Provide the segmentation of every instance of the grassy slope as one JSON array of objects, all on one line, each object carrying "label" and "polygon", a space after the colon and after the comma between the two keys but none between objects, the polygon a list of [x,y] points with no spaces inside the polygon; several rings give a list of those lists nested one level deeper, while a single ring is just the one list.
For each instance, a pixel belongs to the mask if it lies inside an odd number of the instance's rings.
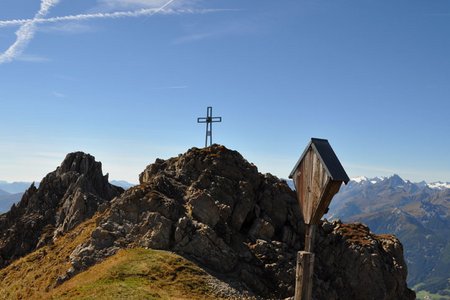
[{"label": "grassy slope", "polygon": [[179,256],[170,252],[144,249],[126,249],[109,258],[103,262],[76,276],[51,292],[51,299],[204,299],[213,298],[208,287],[208,281],[209,275],[194,264]]},{"label": "grassy slope", "polygon": [[211,276],[191,262],[171,252],[141,249],[131,249],[121,250],[115,255],[79,274],[59,286],[55,286],[56,279],[70,268],[69,257],[75,247],[87,239],[95,227],[95,218],[87,221],[56,241],[54,245],[46,246],[16,261],[0,271],[0,299],[163,299],[219,299],[211,291],[208,284]]},{"label": "grassy slope", "polygon": [[54,287],[56,280],[59,276],[65,273],[70,266],[69,261],[69,256],[76,247],[88,238],[95,227],[95,218],[92,218],[79,226],[69,233],[57,240],[53,245],[45,246],[26,256],[17,260],[7,267],[0,270],[0,299],[43,299],[45,294]]}]

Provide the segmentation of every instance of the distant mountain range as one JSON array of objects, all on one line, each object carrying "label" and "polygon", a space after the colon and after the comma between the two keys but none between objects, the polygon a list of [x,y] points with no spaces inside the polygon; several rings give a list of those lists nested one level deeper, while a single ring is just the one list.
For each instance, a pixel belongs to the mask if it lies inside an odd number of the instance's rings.
[{"label": "distant mountain range", "polygon": [[6,212],[11,208],[12,204],[17,203],[21,199],[23,194],[25,190],[29,188],[32,182],[14,182],[10,183],[6,181],[0,180],[0,214]]},{"label": "distant mountain range", "polygon": [[111,180],[110,183],[117,186],[124,188],[125,190],[131,187],[137,185],[123,180]]},{"label": "distant mountain range", "polygon": [[[0,190],[2,190],[10,194],[22,193],[31,186],[31,182],[11,182],[11,183],[6,181],[0,180]],[[37,186],[40,184],[38,183],[34,184]]]},{"label": "distant mountain range", "polygon": [[450,183],[439,182],[431,183],[422,182],[414,183],[403,179],[397,175],[389,177],[378,177],[374,178],[360,177],[352,179],[346,186],[342,186],[340,191],[334,198],[330,205],[329,213],[325,217],[329,219],[339,218],[347,222],[361,222],[367,224],[374,233],[393,233],[402,241],[408,268],[408,284],[418,290],[425,290],[443,295],[450,296]]}]

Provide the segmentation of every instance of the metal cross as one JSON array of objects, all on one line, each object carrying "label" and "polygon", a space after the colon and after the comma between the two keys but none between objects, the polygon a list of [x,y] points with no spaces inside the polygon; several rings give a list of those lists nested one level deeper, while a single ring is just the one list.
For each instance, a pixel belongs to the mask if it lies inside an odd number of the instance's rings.
[{"label": "metal cross", "polygon": [[208,147],[208,136],[209,138],[209,144],[211,147],[212,143],[212,123],[217,122],[222,122],[222,118],[220,117],[212,117],[212,107],[207,107],[207,117],[199,117],[197,120],[198,123],[206,123],[206,132],[205,143],[205,147]]}]

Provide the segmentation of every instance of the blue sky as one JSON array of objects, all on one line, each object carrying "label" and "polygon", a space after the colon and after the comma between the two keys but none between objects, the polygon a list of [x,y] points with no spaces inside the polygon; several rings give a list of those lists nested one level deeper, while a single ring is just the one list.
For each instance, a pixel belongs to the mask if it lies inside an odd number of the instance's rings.
[{"label": "blue sky", "polygon": [[1,0],[0,9],[0,180],[39,180],[59,165],[66,153],[79,150],[90,153],[103,163],[103,169],[111,178],[137,182],[139,173],[155,159],[175,156],[194,146],[203,147],[205,126],[196,123],[196,118],[206,115],[206,106],[213,106],[214,115],[223,116],[223,122],[213,126],[214,141],[240,152],[263,171],[286,178],[311,137],[327,138],[350,176],[386,176],[394,173],[414,181],[450,181],[450,0],[333,0],[236,1],[232,0],[96,0],[42,0]]}]

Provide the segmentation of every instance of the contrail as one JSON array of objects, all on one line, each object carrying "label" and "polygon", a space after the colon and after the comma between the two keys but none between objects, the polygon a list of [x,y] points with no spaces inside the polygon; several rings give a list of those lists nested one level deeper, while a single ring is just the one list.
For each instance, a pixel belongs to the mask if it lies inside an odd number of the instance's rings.
[{"label": "contrail", "polygon": [[33,19],[12,20],[6,21],[0,21],[0,27],[16,25],[22,25],[16,32],[16,41],[4,52],[0,54],[0,64],[12,61],[21,54],[31,39],[33,38],[36,31],[36,24],[41,23],[56,22],[68,20],[83,20],[97,18],[109,18],[130,17],[134,17],[146,15],[152,15],[160,12],[176,0],[170,0],[160,7],[155,9],[144,9],[136,11],[108,13],[86,14],[50,18],[46,19],[45,17],[48,13],[51,7],[57,4],[60,0],[41,0],[40,10],[35,15]]},{"label": "contrail", "polygon": [[45,17],[49,11],[51,7],[57,4],[60,0],[42,0],[39,11],[35,14],[34,18],[23,23],[20,28],[16,32],[16,40],[5,52],[0,54],[0,64],[11,61],[15,58],[22,53],[28,43],[33,37],[36,30],[35,19],[39,19]]},{"label": "contrail", "polygon": [[149,16],[157,13],[170,14],[185,14],[204,13],[208,13],[222,11],[230,11],[234,9],[165,9],[155,8],[153,9],[144,9],[132,11],[105,13],[81,14],[47,18],[25,19],[6,20],[0,21],[0,28],[3,27],[15,26],[24,24],[34,19],[35,24],[48,23],[54,23],[64,21],[76,21],[93,19],[110,18],[119,18],[132,17]]}]

